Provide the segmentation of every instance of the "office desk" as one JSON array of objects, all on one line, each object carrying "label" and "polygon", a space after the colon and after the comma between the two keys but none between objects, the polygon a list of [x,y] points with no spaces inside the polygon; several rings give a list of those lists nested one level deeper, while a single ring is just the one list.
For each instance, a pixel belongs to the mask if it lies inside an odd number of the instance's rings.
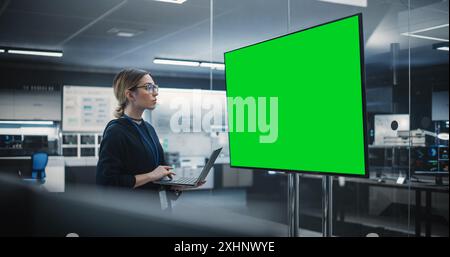
[{"label": "office desk", "polygon": [[[378,182],[377,180],[371,179],[350,178],[346,178],[346,182],[352,182],[362,184],[366,184],[370,186],[393,188],[411,190],[415,190],[415,203],[416,207],[415,214],[415,236],[421,236],[421,228],[424,221],[425,223],[425,236],[431,236],[431,220],[432,216],[431,211],[431,197],[432,193],[449,193],[449,185],[439,185],[427,184],[415,182],[411,182],[404,184],[398,184],[394,181]],[[422,197],[423,191],[425,194],[425,206],[422,206]]]},{"label": "office desk", "polygon": [[[50,192],[65,192],[65,172],[64,157],[60,156],[49,156],[47,165],[45,169],[46,175],[45,183],[42,186],[42,188]],[[22,174],[31,174],[31,156],[21,156],[19,157],[0,157],[0,173],[6,173],[12,175],[18,175],[18,170],[21,170]]]},{"label": "office desk", "polygon": [[[416,182],[407,182],[407,184],[397,184],[395,180],[388,180],[381,182],[373,178],[367,178],[345,177],[346,186],[341,188],[338,184],[338,178],[334,176],[333,196],[333,200],[338,202],[333,202],[333,222],[337,222],[339,214],[343,222],[346,210],[355,210],[359,213],[369,211],[370,206],[378,202],[368,202],[370,188],[380,188],[406,190],[410,190],[411,194],[415,194],[415,201],[411,196],[411,202],[406,197],[404,200],[412,205],[416,207],[411,216],[415,217],[414,223],[416,236],[423,236],[422,225],[425,225],[425,236],[431,236],[431,225],[433,220],[432,211],[432,194],[440,193],[448,196],[449,190],[448,184],[440,186]],[[365,223],[375,225],[375,227],[383,226],[384,222],[377,219],[373,224],[370,216],[366,218],[358,215],[358,217],[349,217],[349,222],[364,225]],[[310,174],[302,174],[301,177],[307,180],[302,183],[312,183],[308,180],[321,180],[323,176]],[[400,226],[400,233],[409,233],[405,230],[407,224],[402,224],[406,226]],[[320,183],[314,183],[315,186],[320,186]],[[425,193],[425,199],[421,198]],[[320,187],[315,191],[320,191]],[[315,201],[321,201],[316,198]],[[386,228],[391,227],[388,224]],[[348,195],[349,191],[352,195]],[[386,223],[389,224],[389,219]],[[318,206],[316,208],[322,208]]]}]

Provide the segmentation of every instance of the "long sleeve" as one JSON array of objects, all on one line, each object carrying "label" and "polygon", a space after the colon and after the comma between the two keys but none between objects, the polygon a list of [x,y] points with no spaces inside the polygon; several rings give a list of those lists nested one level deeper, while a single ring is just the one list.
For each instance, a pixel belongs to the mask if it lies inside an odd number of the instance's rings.
[{"label": "long sleeve", "polygon": [[104,137],[101,143],[99,155],[99,160],[97,166],[97,184],[111,186],[118,186],[132,188],[135,184],[135,176],[130,174],[124,174],[121,171],[125,169],[125,165],[123,162],[123,157],[127,155],[124,151],[123,137],[119,136],[121,135],[113,132],[120,132],[109,127],[105,132]]}]

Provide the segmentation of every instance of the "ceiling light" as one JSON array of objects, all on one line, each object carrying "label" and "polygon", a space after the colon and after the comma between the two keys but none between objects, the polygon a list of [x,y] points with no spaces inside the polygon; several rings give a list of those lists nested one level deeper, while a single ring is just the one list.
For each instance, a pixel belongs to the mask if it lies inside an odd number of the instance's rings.
[{"label": "ceiling light", "polygon": [[108,34],[114,34],[115,36],[122,37],[133,37],[137,35],[142,33],[144,31],[140,30],[133,29],[127,28],[118,28],[114,27],[107,31]]},{"label": "ceiling light", "polygon": [[0,49],[0,53],[4,53],[6,51],[4,49]]},{"label": "ceiling light", "polygon": [[154,62],[156,64],[163,64],[172,65],[187,66],[198,67],[200,64],[200,62],[194,61],[173,60],[166,59],[154,59],[153,63]]},{"label": "ceiling light", "polygon": [[429,36],[417,35],[417,33],[419,33],[433,30],[442,28],[447,27],[450,25],[448,24],[441,24],[443,25],[434,26],[418,30],[415,31],[402,33],[401,35],[419,38],[423,39],[427,39],[432,40],[444,42],[449,42],[449,40],[444,38],[430,37]]},{"label": "ceiling light", "polygon": [[441,38],[425,36],[413,34],[414,33],[402,33],[402,35],[407,36],[418,38],[425,39],[433,40],[438,41],[447,42],[450,40]]},{"label": "ceiling light", "polygon": [[433,30],[441,28],[447,27],[450,25],[448,24],[444,24],[440,25],[429,27],[422,29],[410,32],[411,33],[415,33],[413,34],[417,33]]},{"label": "ceiling light", "polygon": [[319,1],[332,3],[339,4],[349,5],[361,7],[367,7],[367,0],[319,0]]},{"label": "ceiling light", "polygon": [[12,124],[29,125],[53,125],[53,121],[0,121],[0,124]]},{"label": "ceiling light", "polygon": [[62,57],[63,55],[64,54],[60,51],[50,51],[32,50],[25,50],[13,49],[9,49],[8,48],[7,53],[12,54],[31,55],[41,56],[58,57]]},{"label": "ceiling light", "polygon": [[205,62],[201,62],[200,65],[200,67],[206,67],[219,70],[223,70],[225,69],[225,65],[221,63],[213,63]]},{"label": "ceiling light", "polygon": [[116,35],[120,37],[131,37],[135,36],[135,34],[130,32],[118,32]]},{"label": "ceiling light", "polygon": [[447,140],[448,142],[449,138],[449,133],[439,133],[437,137],[441,140]]},{"label": "ceiling light", "polygon": [[449,44],[448,42],[445,42],[441,43],[433,44],[433,49],[444,51],[449,51]]},{"label": "ceiling light", "polygon": [[185,2],[187,0],[156,0],[154,1],[165,2],[177,4],[181,4]]},{"label": "ceiling light", "polygon": [[152,61],[156,64],[178,65],[182,66],[201,67],[209,68],[217,70],[224,70],[225,68],[225,64],[221,63],[201,62],[200,61],[184,60],[164,59],[157,58]]}]

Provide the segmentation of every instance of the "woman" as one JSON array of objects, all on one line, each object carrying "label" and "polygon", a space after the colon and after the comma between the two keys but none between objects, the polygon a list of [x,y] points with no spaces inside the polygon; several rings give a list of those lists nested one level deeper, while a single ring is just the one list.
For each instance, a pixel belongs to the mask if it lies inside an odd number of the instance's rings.
[{"label": "woman", "polygon": [[[171,171],[171,167],[167,166],[164,159],[164,153],[154,128],[147,122],[142,119],[142,115],[145,109],[153,110],[156,106],[158,93],[158,87],[148,72],[136,69],[126,69],[117,74],[113,84],[115,97],[117,98],[119,105],[116,110],[115,116],[117,119],[110,121],[105,128],[100,148],[96,177],[98,185],[115,186],[130,188],[137,188],[158,189],[160,186],[151,182],[160,180],[166,176],[170,177],[176,174]],[[171,188],[178,190],[183,188]]]}]

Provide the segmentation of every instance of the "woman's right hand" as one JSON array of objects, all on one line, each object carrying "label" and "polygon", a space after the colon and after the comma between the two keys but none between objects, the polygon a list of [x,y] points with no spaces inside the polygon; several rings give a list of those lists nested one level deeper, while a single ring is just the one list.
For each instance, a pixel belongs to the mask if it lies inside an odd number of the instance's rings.
[{"label": "woman's right hand", "polygon": [[171,178],[173,175],[177,175],[175,173],[170,171],[173,168],[170,166],[166,166],[160,165],[155,169],[148,174],[152,177],[152,181],[156,181],[160,180],[164,177],[167,176]]}]

